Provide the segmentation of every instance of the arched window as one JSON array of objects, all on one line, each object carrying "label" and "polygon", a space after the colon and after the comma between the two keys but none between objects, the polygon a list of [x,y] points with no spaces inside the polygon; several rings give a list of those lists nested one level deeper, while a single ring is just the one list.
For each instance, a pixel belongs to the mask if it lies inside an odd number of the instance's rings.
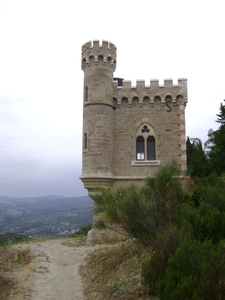
[{"label": "arched window", "polygon": [[137,132],[136,139],[136,159],[139,160],[154,160],[156,159],[155,142],[155,134],[153,128],[148,124],[142,124],[139,128]]},{"label": "arched window", "polygon": [[145,159],[144,154],[145,150],[144,152],[144,140],[143,136],[138,136],[136,140],[136,142],[137,160],[143,160]]},{"label": "arched window", "polygon": [[152,136],[148,136],[147,141],[147,160],[155,160],[155,138]]}]

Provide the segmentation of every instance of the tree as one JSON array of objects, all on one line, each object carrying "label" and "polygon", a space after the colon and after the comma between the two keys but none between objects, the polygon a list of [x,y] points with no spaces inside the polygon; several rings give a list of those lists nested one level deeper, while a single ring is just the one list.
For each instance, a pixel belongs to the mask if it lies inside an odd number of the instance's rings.
[{"label": "tree", "polygon": [[207,148],[207,153],[209,164],[210,170],[211,172],[215,172],[220,175],[225,172],[225,105],[221,104],[220,103],[219,113],[215,115],[219,118],[215,121],[221,124],[218,130],[214,131],[211,128],[208,133],[208,139],[205,144],[206,150]]},{"label": "tree", "polygon": [[187,163],[188,173],[193,177],[203,177],[208,175],[208,170],[207,161],[205,153],[203,149],[201,140],[198,138],[191,138],[187,137],[187,143],[186,141],[187,151]]},{"label": "tree", "polygon": [[215,121],[221,124],[221,127],[225,125],[225,104],[224,106],[221,102],[220,104],[220,106],[219,110],[220,110],[219,114],[217,114],[215,115],[219,118]]}]

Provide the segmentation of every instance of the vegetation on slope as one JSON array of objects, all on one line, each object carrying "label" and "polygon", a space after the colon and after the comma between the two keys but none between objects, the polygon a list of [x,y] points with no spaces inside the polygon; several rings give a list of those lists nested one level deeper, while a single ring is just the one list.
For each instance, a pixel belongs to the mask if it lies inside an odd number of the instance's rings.
[{"label": "vegetation on slope", "polygon": [[0,234],[0,247],[6,245],[8,245],[22,242],[27,241],[29,241],[29,238],[25,237],[25,236],[13,233],[7,233],[3,234]]},{"label": "vegetation on slope", "polygon": [[[21,291],[22,285],[19,286],[16,278],[20,277],[21,284],[26,281],[26,273],[23,268],[31,262],[31,255],[28,249],[24,250],[20,250],[12,247],[13,246],[2,246],[0,249],[0,300],[9,299],[17,299],[17,295],[19,297]],[[14,274],[17,273],[17,276]]]},{"label": "vegetation on slope", "polygon": [[122,228],[129,234],[132,240],[100,250],[89,257],[86,268],[82,268],[88,283],[87,295],[89,300],[98,297],[104,299],[164,299],[168,300],[189,299],[224,299],[225,289],[225,184],[225,178],[214,174],[208,177],[191,179],[187,190],[182,190],[179,179],[173,174],[177,174],[176,162],[161,168],[154,178],[149,178],[146,182],[146,186],[140,188],[132,186],[124,189],[114,190],[104,190],[102,194],[96,195],[97,208],[103,210],[107,221],[112,220],[121,224]]},{"label": "vegetation on slope", "polygon": [[[136,252],[127,260],[132,262],[132,257],[138,257],[137,262],[138,268],[135,277],[143,284],[142,289],[134,288],[137,284],[131,284],[129,275],[133,270],[119,271],[120,266],[125,264],[119,261],[113,265],[116,272],[115,281],[112,276],[107,276],[107,267],[99,270],[100,266],[113,264],[110,257],[114,257],[110,248],[105,256],[101,253],[91,257],[89,263],[92,268],[94,284],[103,283],[101,296],[105,299],[146,299],[146,297],[169,300],[192,299],[200,300],[215,299],[224,299],[225,291],[225,181],[225,106],[221,102],[216,121],[220,124],[218,130],[209,130],[208,137],[204,151],[200,138],[187,139],[187,155],[188,173],[190,177],[186,190],[182,188],[178,179],[178,167],[174,161],[161,168],[154,178],[148,178],[145,185],[140,188],[132,186],[115,190],[106,189],[94,199],[97,205],[97,210],[103,212],[106,223],[111,221],[119,224],[136,244]],[[117,249],[117,255],[115,259],[122,253],[122,249]],[[133,297],[128,293],[133,290]],[[127,252],[133,248],[129,245]],[[104,225],[104,219],[99,224]],[[110,289],[111,285],[115,289]]]}]

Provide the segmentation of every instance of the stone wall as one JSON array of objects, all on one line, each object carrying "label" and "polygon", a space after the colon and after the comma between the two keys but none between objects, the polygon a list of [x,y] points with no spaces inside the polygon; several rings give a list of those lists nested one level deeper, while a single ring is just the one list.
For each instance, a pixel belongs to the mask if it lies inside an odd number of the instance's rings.
[{"label": "stone wall", "polygon": [[[148,85],[142,80],[136,81],[136,86],[132,86],[130,81],[119,78],[113,81],[113,76],[116,66],[116,46],[108,41],[94,41],[83,44],[81,64],[84,75],[83,120],[83,158],[81,179],[90,194],[106,186],[111,187],[125,184],[131,182],[139,184],[148,176],[153,176],[157,169],[173,159],[177,160],[185,173],[186,167],[186,147],[185,124],[185,108],[187,101],[187,79],[179,79],[176,85],[169,79],[164,80],[164,85],[160,86],[158,80],[151,80]],[[137,160],[136,149],[136,140],[142,126],[147,126],[155,140],[155,158],[151,160]]]}]

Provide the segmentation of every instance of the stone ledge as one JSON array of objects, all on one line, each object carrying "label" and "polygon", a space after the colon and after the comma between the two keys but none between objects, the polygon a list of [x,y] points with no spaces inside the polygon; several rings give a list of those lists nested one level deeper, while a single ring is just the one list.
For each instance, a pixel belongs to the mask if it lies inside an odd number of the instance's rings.
[{"label": "stone ledge", "polygon": [[161,161],[159,160],[143,161],[138,161],[134,160],[136,161],[131,161],[131,165],[134,166],[157,166],[161,165]]}]

